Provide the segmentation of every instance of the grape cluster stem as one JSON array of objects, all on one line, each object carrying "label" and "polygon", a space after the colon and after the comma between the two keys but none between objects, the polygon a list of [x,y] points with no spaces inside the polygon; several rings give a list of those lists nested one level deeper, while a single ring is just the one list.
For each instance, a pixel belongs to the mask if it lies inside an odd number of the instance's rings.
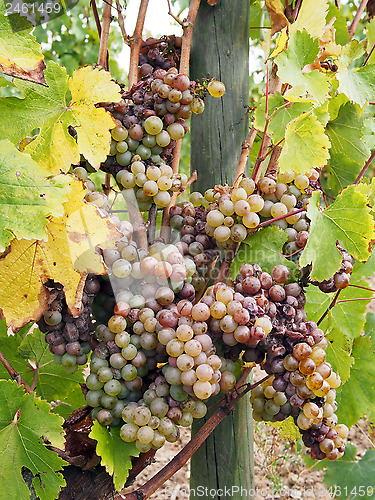
[{"label": "grape cluster stem", "polygon": [[116,0],[116,4],[118,15],[118,21],[123,38],[125,44],[129,46],[131,45],[131,37],[128,36],[126,32],[123,14],[122,13],[122,8],[120,4],[119,0]]},{"label": "grape cluster stem", "polygon": [[197,180],[197,172],[198,171],[194,170],[190,177],[186,183],[186,184],[182,186],[180,190],[176,193],[176,197],[177,197],[181,194],[193,183]]},{"label": "grape cluster stem", "polygon": [[90,4],[92,8],[95,21],[99,37],[100,39],[101,35],[101,28],[99,16],[97,8],[96,1],[94,0],[90,0]]},{"label": "grape cluster stem", "polygon": [[354,183],[354,185],[358,185],[358,184],[368,168],[374,159],[375,157],[375,150],[371,155],[369,159],[365,164],[363,168],[356,179]]},{"label": "grape cluster stem", "polygon": [[248,157],[254,143],[256,137],[259,131],[253,127],[250,130],[250,131],[246,140],[242,144],[242,150],[237,168],[235,176],[235,180],[233,186],[236,187],[239,182],[241,178],[244,174]]},{"label": "grape cluster stem", "polygon": [[173,14],[171,5],[170,0],[167,0],[168,6],[168,15],[170,15],[180,26],[184,27],[185,25],[183,21],[177,16]]},{"label": "grape cluster stem", "polygon": [[138,67],[140,50],[142,45],[142,35],[145,18],[148,6],[149,0],[141,0],[136,24],[133,35],[131,39],[131,46],[130,60],[128,81],[128,85],[129,91],[134,84],[138,82]]},{"label": "grape cluster stem", "polygon": [[108,0],[104,5],[103,9],[102,20],[102,24],[100,40],[100,44],[98,60],[98,64],[108,71],[108,46],[109,32],[111,20],[111,16],[112,0]]},{"label": "grape cluster stem", "polygon": [[318,327],[320,324],[327,315],[332,308],[336,305],[338,297],[341,291],[340,288],[336,293],[330,305],[329,306],[317,322]]}]

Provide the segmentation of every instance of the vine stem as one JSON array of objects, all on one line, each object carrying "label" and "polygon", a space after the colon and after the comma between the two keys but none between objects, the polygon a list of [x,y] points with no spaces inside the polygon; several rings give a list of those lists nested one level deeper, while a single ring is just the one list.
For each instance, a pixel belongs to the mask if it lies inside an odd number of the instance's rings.
[{"label": "vine stem", "polygon": [[130,37],[127,35],[125,27],[124,18],[122,12],[122,8],[119,0],[116,0],[116,4],[118,13],[118,21],[124,42],[126,45],[130,46]]},{"label": "vine stem", "polygon": [[265,175],[271,176],[272,175],[276,176],[278,171],[279,166],[278,162],[282,151],[282,146],[280,146],[280,143],[285,139],[282,139],[279,143],[272,148],[272,152],[268,166]]},{"label": "vine stem", "polygon": [[103,193],[108,196],[109,195],[111,186],[110,187],[111,181],[111,174],[107,173],[105,175],[105,181],[103,187]]},{"label": "vine stem", "polygon": [[30,393],[34,392],[33,391],[28,384],[24,381],[20,375],[11,365],[1,350],[0,352],[0,360],[1,362],[4,366],[13,380],[16,380],[19,385],[23,385],[25,389],[25,392]]},{"label": "vine stem", "polygon": [[[264,160],[271,154],[273,153],[275,149],[279,147],[280,144],[284,141],[285,141],[285,138],[282,139],[274,146],[267,152],[263,159]],[[280,152],[281,154],[281,149]],[[280,154],[279,155],[280,157]]]},{"label": "vine stem", "polygon": [[375,42],[374,42],[363,64],[364,67],[367,63],[373,52],[375,48]]},{"label": "vine stem", "polygon": [[341,303],[347,302],[358,301],[365,300],[370,301],[373,299],[371,298],[353,298],[351,299],[344,299],[336,301],[336,304]]},{"label": "vine stem", "polygon": [[98,64],[108,71],[108,60],[107,56],[108,52],[108,46],[109,32],[111,20],[111,14],[112,0],[107,0],[104,4],[102,18],[102,27],[101,31],[99,53],[98,60]]},{"label": "vine stem", "polygon": [[366,7],[369,0],[362,0],[357,11],[353,20],[349,28],[349,33],[350,39],[352,39],[355,33],[357,28],[360,21],[360,19]]},{"label": "vine stem", "polygon": [[[268,115],[269,84],[270,82],[269,75],[269,71],[268,60],[266,63],[266,92],[265,99],[266,97],[265,108],[265,125],[262,138],[259,152],[254,167],[251,178],[257,183],[260,177],[263,159],[264,152],[270,144],[270,139],[267,135],[267,130],[269,125],[270,119]],[[266,137],[268,138],[266,141]]]},{"label": "vine stem", "polygon": [[242,373],[235,387],[224,399],[222,403],[184,448],[161,470],[141,487],[134,491],[128,494],[115,497],[115,500],[147,500],[151,495],[180,469],[191,457],[194,453],[227,415],[234,409],[235,404],[251,390],[259,385],[270,376],[269,375],[253,384],[244,384],[252,368],[245,368]]},{"label": "vine stem", "polygon": [[157,206],[153,203],[150,208],[149,211],[148,222],[147,233],[148,245],[152,245],[155,239],[156,222],[157,216]]},{"label": "vine stem", "polygon": [[130,53],[130,60],[128,80],[128,85],[129,91],[133,85],[137,82],[138,78],[138,70],[139,56],[142,43],[142,35],[146,13],[147,11],[149,0],[141,0],[137,19],[135,28],[130,43],[131,50]]},{"label": "vine stem", "polygon": [[277,221],[281,220],[286,218],[297,214],[302,212],[306,210],[306,207],[303,207],[297,210],[283,215],[272,219],[267,220],[261,223],[253,229],[258,229],[265,226]]},{"label": "vine stem", "polygon": [[298,15],[302,1],[303,0],[297,0],[296,6],[292,13],[291,18],[291,19],[293,23],[296,19]]},{"label": "vine stem", "polygon": [[275,109],[271,115],[272,116],[268,116],[268,104],[269,96],[273,95],[277,92],[282,90],[282,86],[280,80],[275,74],[273,70],[270,77],[269,72],[268,61],[266,64],[267,71],[266,90],[265,98],[266,96],[265,113],[265,125],[260,148],[258,156],[256,161],[254,167],[251,178],[257,183],[260,177],[263,165],[264,160],[268,155],[267,149],[271,146],[271,139],[267,132],[270,121],[272,117],[276,110]]},{"label": "vine stem", "polygon": [[289,4],[288,0],[285,0],[285,6],[286,16],[289,20],[290,19],[291,13],[290,5]]},{"label": "vine stem", "polygon": [[266,117],[266,121],[263,134],[260,148],[258,156],[256,160],[253,172],[251,178],[255,181],[253,182],[257,183],[259,179],[261,174],[262,164],[264,160],[263,155],[264,151],[268,148],[271,143],[271,138],[267,135],[267,131],[270,119]]},{"label": "vine stem", "polygon": [[187,188],[197,180],[197,172],[198,171],[194,170],[190,177],[186,183],[186,184],[182,186],[180,190],[176,193],[176,197],[177,197],[183,193]]},{"label": "vine stem", "polygon": [[[187,17],[183,24],[183,32],[180,61],[179,72],[188,76],[192,37],[195,23],[200,3],[200,0],[191,0]],[[163,238],[166,243],[169,241],[170,234],[169,221],[169,213],[170,209],[175,203],[178,195],[174,193],[168,206],[163,211],[160,236]],[[178,173],[180,159],[181,153],[182,139],[177,141],[177,142],[173,150],[173,156],[172,167],[173,173]]]},{"label": "vine stem", "polygon": [[181,49],[180,65],[179,69],[180,73],[187,75],[189,70],[190,53],[191,49],[192,37],[197,14],[201,0],[191,0],[187,17],[183,24],[183,37]]},{"label": "vine stem", "polygon": [[361,286],[352,284],[349,284],[349,287],[354,287],[362,289],[369,291],[371,291],[375,293],[375,290],[371,288]]},{"label": "vine stem", "polygon": [[[181,51],[179,70],[180,74],[188,75],[189,71],[189,67],[191,48],[192,39],[196,18],[201,0],[191,0],[187,17],[183,24],[183,33]],[[173,152],[173,157],[172,168],[174,173],[178,173],[181,150],[182,139],[178,140]]]},{"label": "vine stem", "polygon": [[98,12],[96,2],[95,0],[90,0],[90,2],[93,12],[96,25],[99,37],[100,39],[101,35],[101,26]]},{"label": "vine stem", "polygon": [[259,131],[253,127],[252,127],[246,139],[242,144],[242,150],[238,164],[235,176],[233,187],[237,186],[241,178],[244,174],[245,169],[248,157],[254,143],[256,137]]},{"label": "vine stem", "polygon": [[327,315],[330,310],[336,305],[338,297],[341,291],[341,289],[337,291],[332,301],[329,306],[317,322],[318,327],[319,325]]},{"label": "vine stem", "polygon": [[358,184],[368,168],[374,159],[375,157],[375,149],[366,163],[363,168],[354,182],[354,185],[358,185]]}]

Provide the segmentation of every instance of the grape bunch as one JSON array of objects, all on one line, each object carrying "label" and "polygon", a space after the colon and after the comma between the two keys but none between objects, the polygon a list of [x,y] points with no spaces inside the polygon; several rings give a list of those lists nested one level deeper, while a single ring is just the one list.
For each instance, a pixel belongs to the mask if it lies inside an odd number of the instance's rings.
[{"label": "grape bunch", "polygon": [[207,280],[213,272],[212,265],[218,256],[220,251],[214,238],[208,236],[205,231],[207,212],[200,206],[196,207],[190,202],[180,202],[170,208],[171,242],[175,242],[176,247],[184,257],[184,262],[190,270],[187,276],[191,275],[191,283],[196,291],[202,290]]},{"label": "grape bunch", "polygon": [[86,381],[88,389],[86,400],[93,409],[92,416],[103,425],[121,426],[120,435],[125,442],[134,442],[141,452],[160,448],[166,441],[175,442],[179,437],[179,426],[189,427],[194,418],[202,418],[207,410],[204,400],[221,391],[226,392],[233,388],[236,379],[233,373],[235,363],[221,359],[216,353],[212,340],[206,333],[208,327],[204,320],[210,315],[208,307],[201,303],[194,305],[188,300],[184,299],[171,306],[159,297],[158,313],[149,307],[134,310],[127,302],[117,302],[107,327],[103,324],[97,326],[95,333],[98,343],[91,358],[90,373]]},{"label": "grape bunch", "polygon": [[89,276],[85,284],[82,299],[82,309],[79,317],[74,317],[69,313],[62,286],[55,285],[50,288],[50,302],[48,308],[38,322],[38,325],[41,331],[46,334],[45,339],[49,346],[50,351],[54,354],[54,362],[61,365],[65,373],[73,373],[77,370],[79,365],[85,365],[88,359],[87,354],[91,351],[92,341],[91,337],[93,321],[91,311],[92,305],[96,294],[100,287],[98,279],[94,276]]},{"label": "grape bunch", "polygon": [[[187,181],[186,175],[173,172],[170,166],[174,147],[177,141],[183,138],[188,130],[187,119],[194,113],[201,113],[204,108],[204,101],[196,94],[195,85],[187,76],[179,73],[174,66],[167,70],[160,68],[155,69],[147,62],[139,68],[143,79],[131,91],[124,95],[124,99],[119,103],[106,106],[112,113],[118,123],[111,131],[112,141],[108,158],[102,165],[102,170],[114,174],[121,189],[134,191],[136,201],[140,210],[147,211],[153,203],[160,209],[169,206],[172,192],[178,192]],[[207,90],[201,86],[200,94],[208,92],[215,97],[221,97],[226,90],[222,82],[210,81],[207,85]],[[90,198],[99,197],[91,194]]]},{"label": "grape bunch", "polygon": [[306,206],[319,174],[314,168],[308,175],[297,175],[293,172],[287,172],[279,175],[279,183],[270,176],[262,177],[256,185],[254,180],[246,177],[242,178],[237,187],[233,188],[218,186],[205,192],[204,196],[196,192],[191,194],[189,199],[196,206],[203,205],[207,210],[207,223],[205,229],[206,234],[216,239],[219,248],[228,249],[235,243],[240,243],[263,222],[272,219],[283,217],[270,223],[284,229],[288,236],[288,240],[283,250],[286,255],[292,256],[305,247],[308,238],[309,224],[307,217],[307,212],[303,210],[298,213],[292,213]]},{"label": "grape bunch", "polygon": [[145,69],[141,70],[141,67],[146,64],[151,66],[151,71],[153,70],[162,69],[167,70],[172,67],[179,67],[182,42],[182,37],[171,35],[157,39],[150,37],[145,40],[142,47],[141,47],[139,59],[139,81],[150,72]]},{"label": "grape bunch", "polygon": [[132,229],[130,224],[121,223],[121,231],[127,231],[122,238],[118,240],[115,248],[107,249],[103,252],[104,261],[110,271],[109,275],[117,301],[126,301],[134,308],[144,307],[146,303],[158,296],[165,295],[165,300],[171,302],[175,301],[175,294],[178,299],[188,298],[193,300],[197,291],[202,290],[211,272],[212,264],[217,257],[219,252],[214,239],[207,236],[204,231],[206,212],[202,207],[195,208],[190,202],[181,202],[171,208],[171,243],[166,244],[158,238],[150,245],[148,250],[138,247],[136,242],[132,240]]},{"label": "grape bunch", "polygon": [[[172,168],[168,165],[164,163],[146,166],[141,160],[140,156],[134,156],[130,168],[130,172],[126,170],[120,170],[115,177],[118,183],[123,190],[134,190],[135,198],[138,207],[140,211],[148,211],[153,203],[159,208],[165,208],[170,204],[172,192],[178,192],[187,181],[187,176],[183,174],[173,174]],[[127,198],[127,193],[124,197]]]},{"label": "grape bunch", "polygon": [[[304,400],[300,407],[293,405],[294,401],[290,397],[287,390],[278,392],[273,386],[274,377],[272,377],[253,389],[250,400],[253,408],[253,418],[258,421],[281,421],[291,415],[302,436],[303,442],[309,451],[312,458],[320,460],[326,458],[333,461],[343,456],[349,431],[346,425],[339,424],[335,412],[337,408],[335,388],[330,388],[325,396],[313,397]],[[337,377],[333,372],[326,380],[337,386]],[[286,373],[294,374],[294,370]]]},{"label": "grape bunch", "polygon": [[155,69],[149,64],[144,64],[139,68],[144,80],[139,81],[127,94],[123,93],[123,98],[119,103],[104,105],[118,122],[117,126],[111,130],[112,141],[109,156],[101,168],[115,175],[125,168],[129,171],[129,167],[134,161],[141,161],[147,166],[154,166],[163,163],[171,164],[172,158],[172,151],[177,141],[183,138],[189,129],[186,121],[192,113],[199,114],[204,111],[204,102],[200,95],[204,96],[207,92],[214,97],[221,97],[225,91],[225,87],[221,82],[211,81],[205,87],[200,85],[198,91],[195,82],[191,82],[187,76],[178,72],[176,68],[172,67],[167,71],[161,68]]}]

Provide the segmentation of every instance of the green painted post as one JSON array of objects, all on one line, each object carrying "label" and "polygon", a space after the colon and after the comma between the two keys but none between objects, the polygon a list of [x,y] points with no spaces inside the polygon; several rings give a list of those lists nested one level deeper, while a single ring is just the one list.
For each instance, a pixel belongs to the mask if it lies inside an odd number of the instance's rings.
[{"label": "green painted post", "polygon": [[[247,112],[249,89],[249,2],[242,0],[219,0],[216,6],[211,7],[203,0],[199,10],[194,32],[191,56],[190,74],[191,78],[214,77],[226,85],[226,94],[220,99],[208,97],[205,112],[198,117],[193,117],[191,137],[191,168],[198,170],[198,180],[194,187],[201,192],[218,184],[232,184],[237,165],[241,152],[241,145],[248,135],[248,117]],[[194,455],[191,460],[190,499],[199,498],[199,493],[205,492],[201,498],[241,500],[253,499],[254,477],[253,448],[253,423],[250,404],[248,398],[244,398],[236,407],[234,412],[223,421]],[[197,432],[206,419],[193,423],[193,433]],[[210,490],[217,493],[212,497]]]}]

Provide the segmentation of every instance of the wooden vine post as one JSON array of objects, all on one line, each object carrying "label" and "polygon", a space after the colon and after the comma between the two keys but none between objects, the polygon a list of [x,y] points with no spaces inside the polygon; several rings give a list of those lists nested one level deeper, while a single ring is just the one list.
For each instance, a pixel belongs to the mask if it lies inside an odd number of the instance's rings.
[{"label": "wooden vine post", "polygon": [[[220,0],[214,7],[209,6],[206,1],[201,2],[194,30],[191,56],[190,73],[191,79],[214,77],[226,84],[226,94],[220,99],[207,99],[205,113],[192,119],[191,148],[191,168],[198,171],[198,179],[194,187],[201,192],[218,184],[233,183],[237,165],[241,154],[241,145],[248,135],[248,117],[247,113],[249,86],[249,3],[242,0]],[[252,438],[253,424],[250,402],[245,396],[236,406],[233,413],[226,417],[192,457],[190,486],[197,491],[198,486],[219,491],[215,499],[225,499],[224,488],[230,488],[232,500],[241,500],[251,498],[250,493],[254,486],[253,442]],[[194,435],[215,408],[204,419],[194,422],[193,428]],[[192,493],[191,498],[197,498],[197,495]]]}]

